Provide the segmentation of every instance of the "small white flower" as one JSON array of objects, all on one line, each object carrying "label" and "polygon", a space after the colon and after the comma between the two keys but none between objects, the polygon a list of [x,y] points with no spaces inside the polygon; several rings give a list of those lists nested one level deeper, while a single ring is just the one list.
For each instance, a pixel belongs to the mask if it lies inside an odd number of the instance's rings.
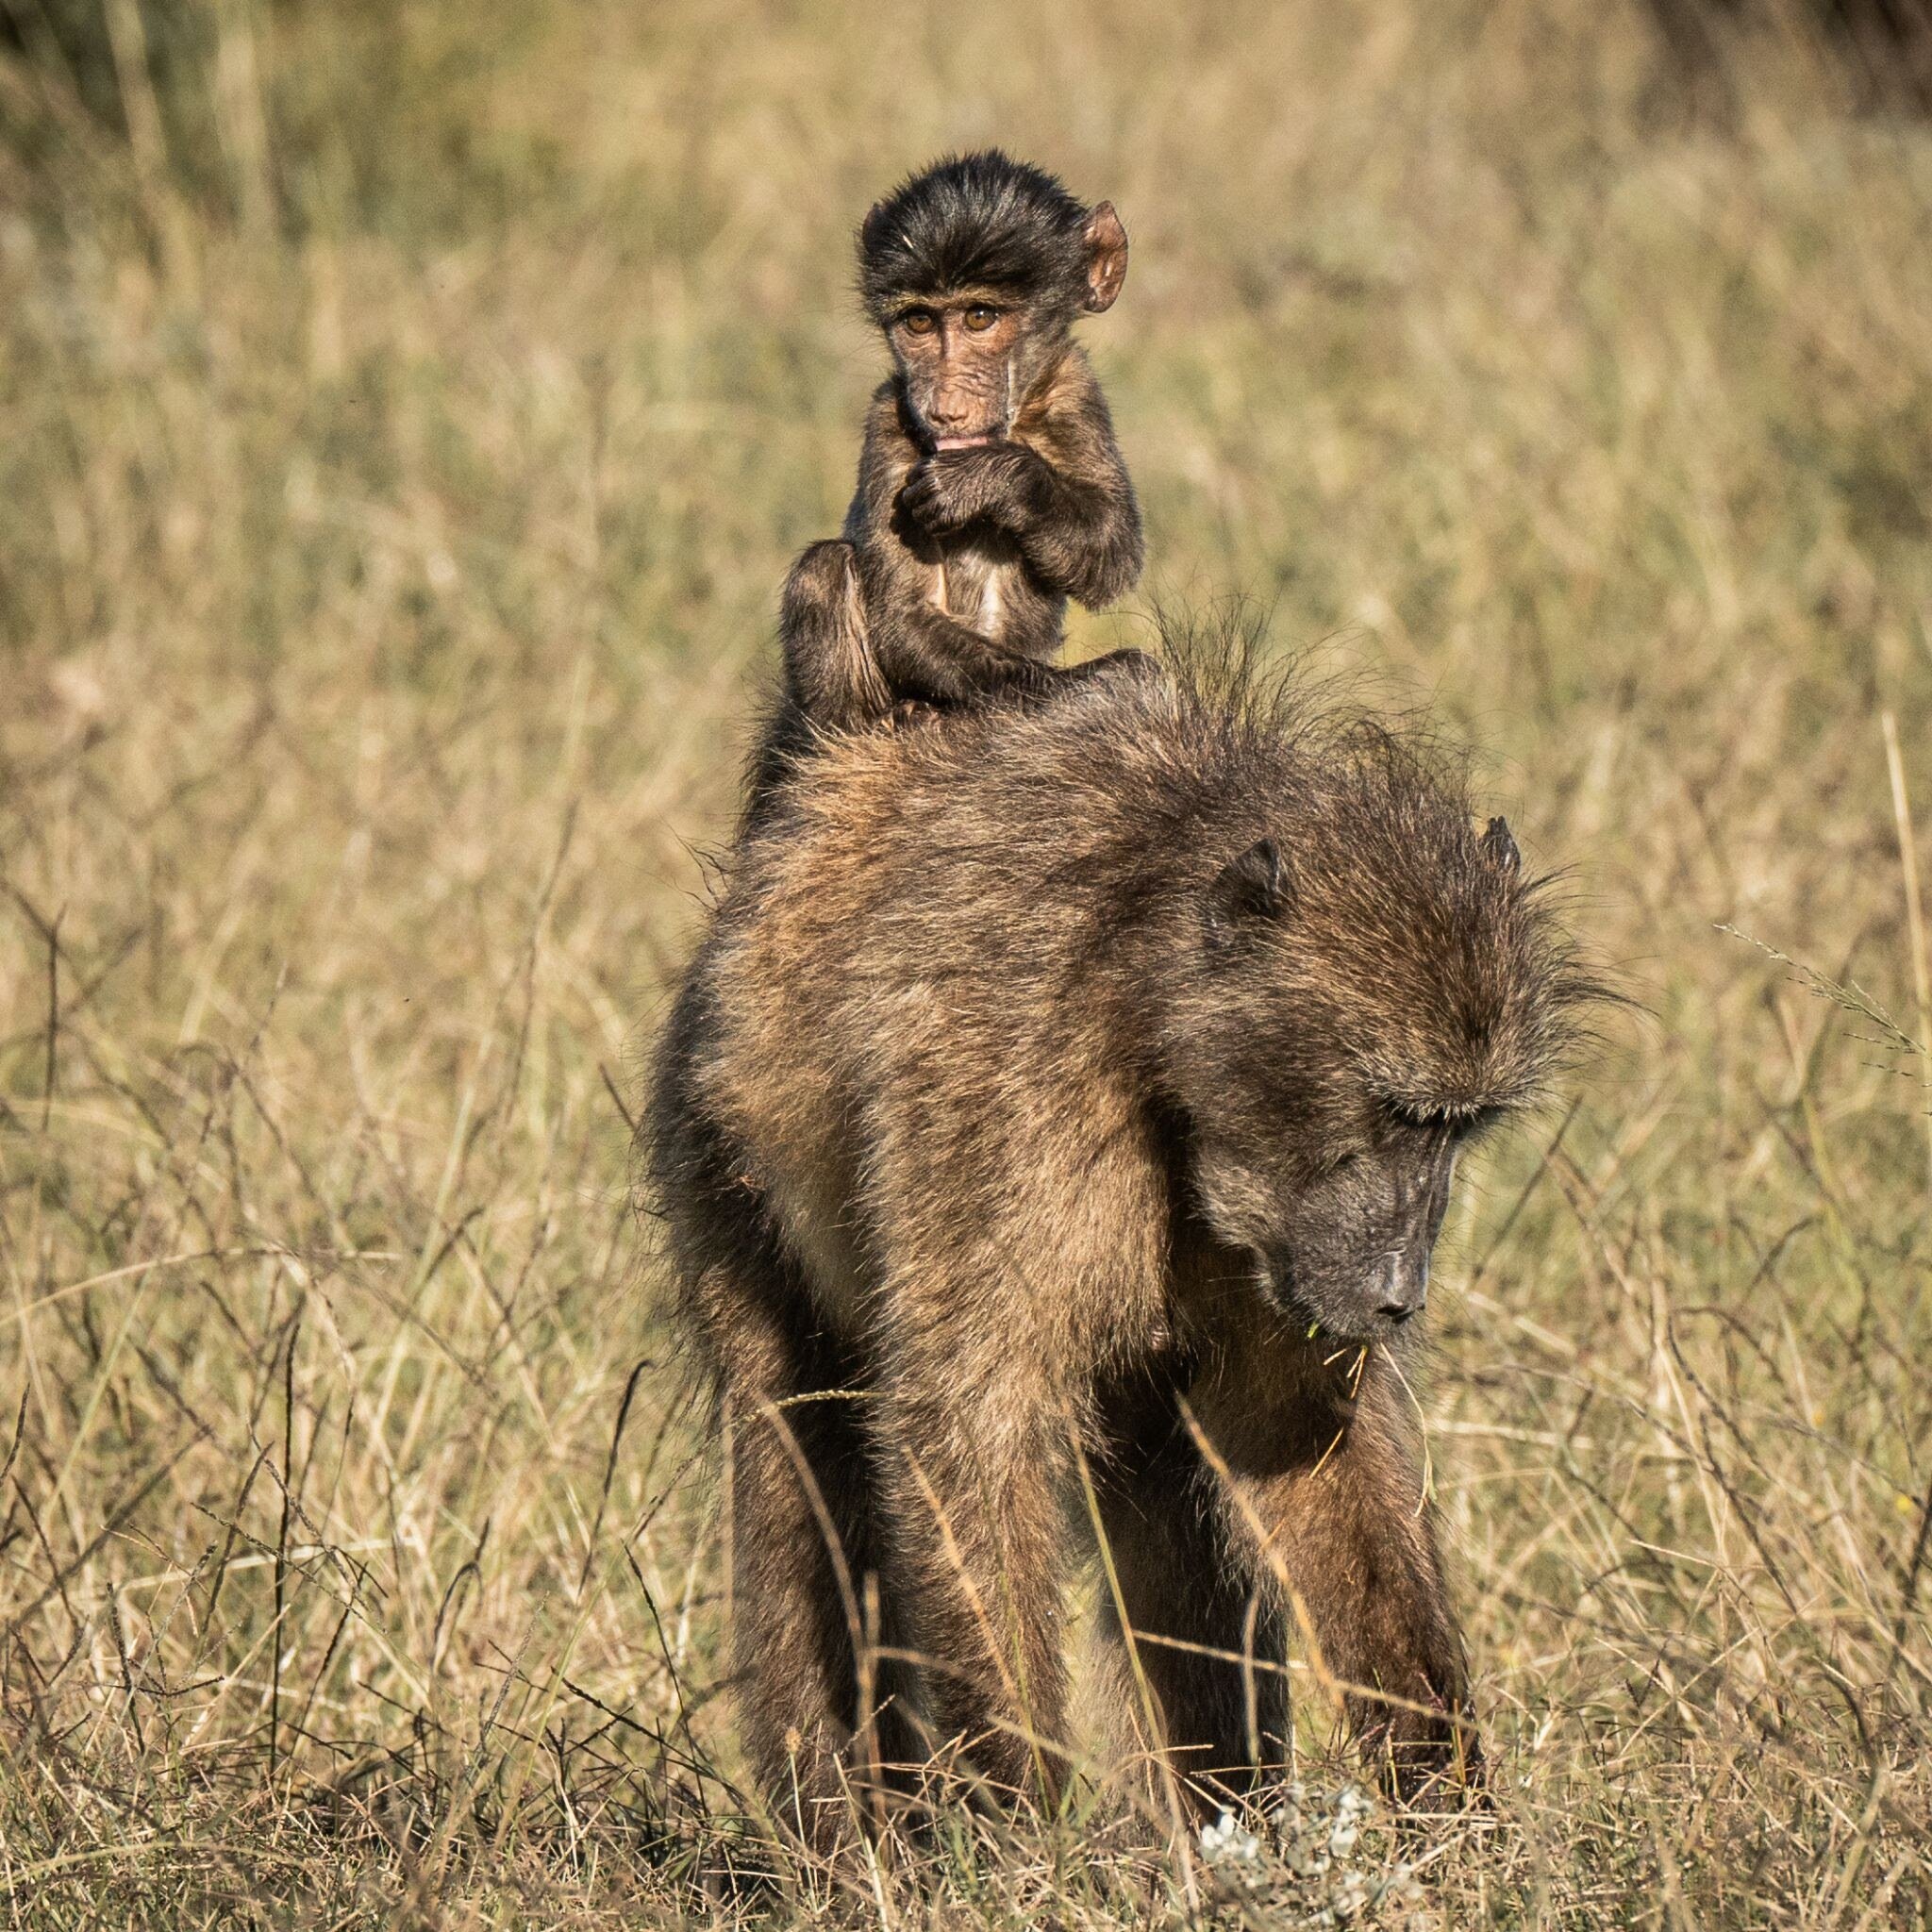
[{"label": "small white flower", "polygon": [[1257,1863],[1259,1857],[1261,1842],[1255,1834],[1239,1824],[1230,1811],[1223,1810],[1215,1824],[1202,1826],[1199,1833],[1202,1856],[1210,1864],[1232,1863]]},{"label": "small white flower", "polygon": [[1353,1849],[1364,1822],[1373,1808],[1370,1801],[1353,1785],[1342,1788],[1335,1802],[1335,1816],[1329,1841],[1331,1854],[1338,1858],[1344,1858]]}]

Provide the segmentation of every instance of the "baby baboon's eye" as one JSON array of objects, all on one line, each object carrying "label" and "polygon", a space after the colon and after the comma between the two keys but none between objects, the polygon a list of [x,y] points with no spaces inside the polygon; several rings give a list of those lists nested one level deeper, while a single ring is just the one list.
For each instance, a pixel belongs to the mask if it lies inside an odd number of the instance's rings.
[{"label": "baby baboon's eye", "polygon": [[998,318],[999,311],[991,306],[978,304],[965,309],[963,319],[968,329],[976,332],[982,332],[990,328]]},{"label": "baby baboon's eye", "polygon": [[923,309],[912,309],[905,312],[898,319],[899,325],[907,333],[916,336],[927,336],[934,332],[937,325],[937,318],[931,311]]}]

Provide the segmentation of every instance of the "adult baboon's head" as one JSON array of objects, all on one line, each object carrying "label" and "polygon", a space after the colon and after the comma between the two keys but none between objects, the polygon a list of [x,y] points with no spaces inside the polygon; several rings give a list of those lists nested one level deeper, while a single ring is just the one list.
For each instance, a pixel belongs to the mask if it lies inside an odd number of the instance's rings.
[{"label": "adult baboon's head", "polygon": [[1191,1173],[1199,1206],[1218,1238],[1255,1255],[1261,1291],[1282,1311],[1347,1341],[1388,1340],[1421,1312],[1459,1151],[1488,1125],[1538,1098],[1571,1042],[1570,1009],[1590,994],[1501,818],[1476,836],[1460,795],[1389,738],[1371,735],[1279,828],[1229,857],[1201,892],[1194,966],[1174,1012],[1166,1046],[1169,1078],[1188,1120]]}]

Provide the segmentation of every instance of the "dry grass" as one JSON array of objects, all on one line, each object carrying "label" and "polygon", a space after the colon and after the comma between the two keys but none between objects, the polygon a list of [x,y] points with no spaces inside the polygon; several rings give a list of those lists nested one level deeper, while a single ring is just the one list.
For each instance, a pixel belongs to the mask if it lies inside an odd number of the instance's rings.
[{"label": "dry grass", "polygon": [[[1157,594],[1272,601],[1275,634],[1427,698],[1492,753],[1489,786],[1535,861],[1574,865],[1591,935],[1651,1008],[1543,1135],[1491,1161],[1452,1235],[1430,1418],[1501,1798],[1495,1829],[1399,1842],[1375,1822],[1341,1862],[1373,1883],[1415,1861],[1401,1915],[1430,1924],[1890,1925],[1932,1915],[1932,1634],[1925,941],[1900,844],[1932,824],[1932,129],[1845,116],[1802,46],[1744,49],[1725,125],[1679,113],[1641,11],[1566,0],[1330,8],[1008,4],[888,11],[693,0],[647,8],[107,2],[109,33],[0,66],[0,1860],[15,1924],[590,1924],[793,1913],[911,1924],[1289,1922],[1338,1897],[1333,1876],[1213,1884],[1083,1818],[1002,1836],[960,1818],[859,1896],[782,1865],[770,1893],[693,1882],[749,1857],[720,1655],[716,1533],[625,1193],[634,1058],[692,930],[700,847],[727,824],[737,734],[788,555],[838,518],[873,358],[845,300],[844,230],[882,181],[941,145],[998,137],[1121,202],[1137,247],[1124,303],[1091,332],[1148,510]],[[1309,1805],[1332,1805],[1339,1775],[1310,1713]],[[1141,629],[1133,613],[1077,625],[1087,644]]]}]

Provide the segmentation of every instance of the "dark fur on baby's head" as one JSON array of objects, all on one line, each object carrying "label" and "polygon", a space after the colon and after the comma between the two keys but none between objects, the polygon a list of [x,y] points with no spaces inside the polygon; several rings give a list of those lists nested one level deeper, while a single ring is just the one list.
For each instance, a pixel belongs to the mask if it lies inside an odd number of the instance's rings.
[{"label": "dark fur on baby's head", "polygon": [[1082,307],[1087,261],[1082,231],[1091,212],[1050,174],[992,149],[944,158],[907,179],[871,209],[858,232],[859,289],[871,319],[884,326],[894,299],[909,295],[940,296],[969,289],[995,290],[1027,305],[1063,310],[1068,320]]}]

